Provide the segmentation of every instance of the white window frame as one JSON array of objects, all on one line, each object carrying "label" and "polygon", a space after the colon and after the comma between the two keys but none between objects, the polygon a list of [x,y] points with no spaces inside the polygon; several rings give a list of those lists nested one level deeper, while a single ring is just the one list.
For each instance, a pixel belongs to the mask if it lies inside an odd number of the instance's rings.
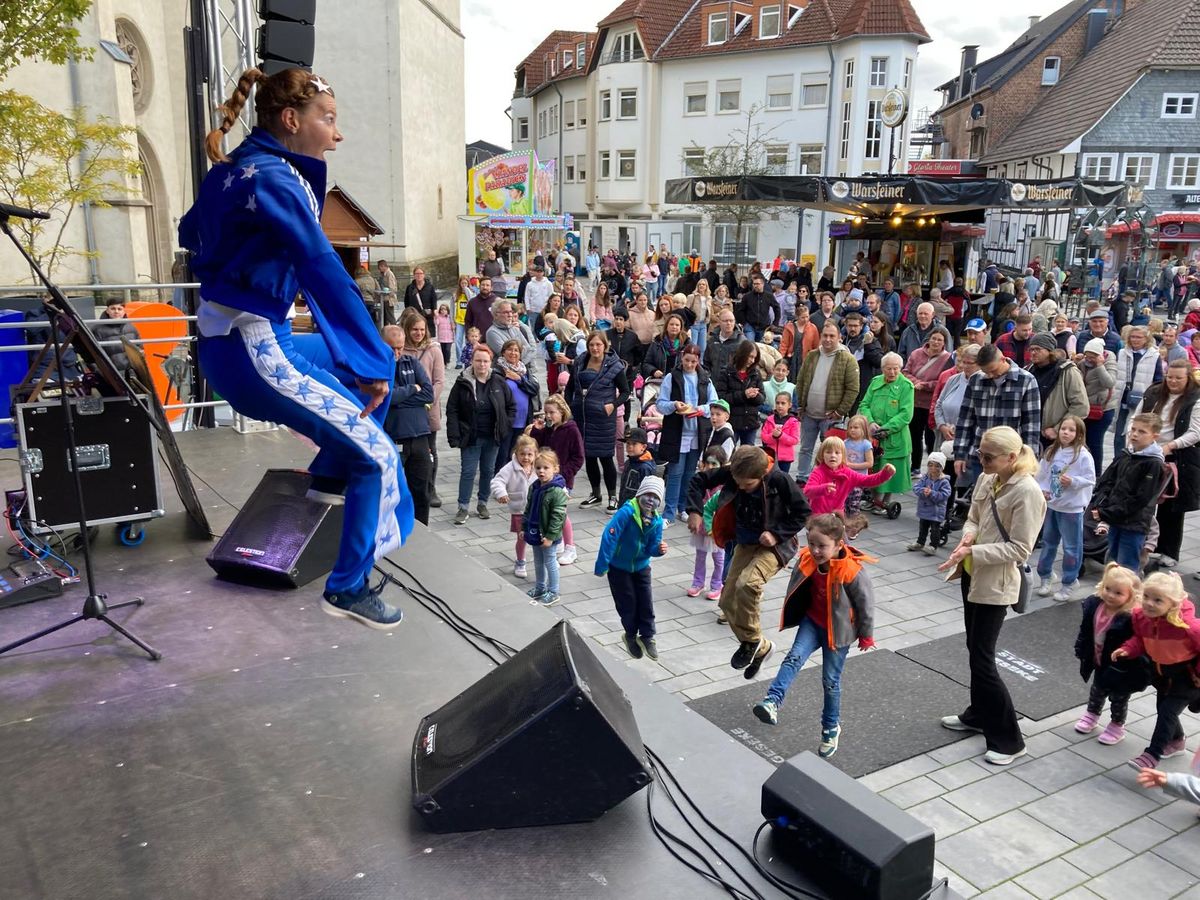
[{"label": "white window frame", "polygon": [[598,151],[598,180],[609,180],[611,177],[611,151],[606,150]]},{"label": "white window frame", "polygon": [[[736,235],[737,229],[736,223],[714,223],[714,256],[724,255],[725,244],[734,243],[733,239]],[[756,225],[743,225],[743,232],[744,241],[747,245],[747,253],[752,258],[757,257],[757,248],[758,230]],[[721,240],[722,234],[727,239]]]},{"label": "white window frame", "polygon": [[575,117],[575,101],[571,100],[565,100],[563,106],[563,130],[573,130],[576,124]]},{"label": "white window frame", "polygon": [[557,56],[554,54],[550,54],[549,59],[550,77],[552,78],[557,75]]},{"label": "white window frame", "polygon": [[879,160],[882,156],[882,100],[868,100],[865,122],[864,160]]},{"label": "white window frame", "polygon": [[529,117],[518,117],[516,124],[516,139],[521,142],[529,142]]},{"label": "white window frame", "polygon": [[886,88],[888,79],[889,57],[871,57],[870,61],[869,78],[868,86],[872,88]]},{"label": "white window frame", "polygon": [[[826,73],[812,73],[801,76],[800,94],[798,100],[800,109],[823,108],[828,105],[829,97],[829,88],[828,77]],[[823,88],[824,96],[821,102],[815,104],[806,102],[806,91],[810,88]]]},{"label": "white window frame", "polygon": [[788,6],[788,15],[787,28],[790,30],[800,18],[804,10],[804,7],[789,3]]},{"label": "white window frame", "polygon": [[[684,84],[684,116],[703,116],[707,114],[708,81],[703,82],[689,82]],[[689,109],[692,98],[700,98],[702,108],[694,111]]]},{"label": "white window frame", "polygon": [[[796,157],[797,161],[797,175],[823,175],[824,157],[824,144],[798,144]],[[817,163],[814,170],[805,171],[803,161],[806,157],[811,159],[814,154],[817,158]]]},{"label": "white window frame", "polygon": [[840,160],[848,160],[850,149],[851,120],[852,106],[851,101],[844,101],[842,105],[842,117],[840,129]]},{"label": "white window frame", "polygon": [[692,146],[683,148],[681,159],[682,177],[694,177],[703,173],[695,166],[698,163],[702,164],[706,154],[705,148]]},{"label": "white window frame", "polygon": [[1117,180],[1117,169],[1118,153],[1092,153],[1080,155],[1080,169],[1081,177],[1085,179],[1109,181]]},{"label": "white window frame", "polygon": [[[1123,180],[1131,184],[1137,184],[1148,190],[1154,190],[1157,176],[1158,153],[1126,153],[1122,159],[1121,170]],[[1131,162],[1138,161],[1137,165],[1139,174],[1142,170],[1141,161],[1150,160],[1148,175],[1144,180],[1137,178],[1130,179],[1129,166]]]},{"label": "white window frame", "polygon": [[563,179],[564,183],[574,183],[575,179],[575,164],[573,156],[567,156],[564,161],[564,170]]},{"label": "white window frame", "polygon": [[[702,225],[697,223],[682,223],[682,238],[681,251],[685,252],[689,249],[693,248],[698,249],[701,245]],[[688,240],[689,235],[693,240]]]},{"label": "white window frame", "polygon": [[600,90],[599,95],[598,107],[599,113],[598,120],[602,122],[608,121],[612,118],[611,111],[611,90]]},{"label": "white window frame", "polygon": [[[764,163],[768,174],[777,175],[785,175],[789,173],[790,157],[790,146],[786,144],[772,144],[764,147]],[[770,161],[774,155],[775,162]],[[782,154],[782,162],[778,157]]]},{"label": "white window frame", "polygon": [[628,31],[613,37],[613,47],[611,54],[615,60],[629,62],[638,58],[637,52],[642,50],[636,32]]},{"label": "white window frame", "polygon": [[547,136],[547,111],[543,110],[538,113],[538,136],[540,140]]},{"label": "white window frame", "polygon": [[[623,149],[617,151],[617,172],[615,176],[617,180],[636,180],[637,176],[637,151],[634,149]],[[630,174],[626,175],[621,173],[626,162],[629,162],[631,166]]]},{"label": "white window frame", "polygon": [[1043,59],[1043,67],[1041,77],[1041,85],[1046,86],[1056,85],[1059,81],[1061,77],[1061,58],[1057,56],[1048,56]]},{"label": "white window frame", "polygon": [[[618,102],[616,120],[632,120],[637,118],[638,93],[637,88],[620,88],[617,92],[617,96]],[[632,113],[628,115],[624,113],[624,106],[627,101],[631,101],[633,106]]]},{"label": "white window frame", "polygon": [[559,106],[556,104],[549,108],[548,125],[548,134],[557,134],[559,130]]},{"label": "white window frame", "polygon": [[[1195,119],[1197,115],[1197,107],[1200,103],[1200,96],[1196,93],[1164,93],[1161,109],[1161,118],[1172,119]],[[1168,112],[1168,107],[1173,100],[1176,108],[1176,112]]]},{"label": "white window frame", "polygon": [[748,27],[753,20],[753,14],[735,11],[733,21],[733,35],[736,36]]},{"label": "white window frame", "polygon": [[581,154],[576,157],[576,161],[577,183],[585,183],[587,179],[586,177],[587,165],[587,154]]},{"label": "white window frame", "polygon": [[[1173,190],[1192,190],[1200,187],[1200,153],[1176,153],[1171,155],[1169,159],[1166,188]],[[1193,171],[1193,176],[1191,182],[1179,182],[1175,180],[1176,162],[1183,162],[1185,174],[1190,160]]]},{"label": "white window frame", "polygon": [[[766,84],[767,95],[766,100],[766,108],[771,111],[782,110],[791,110],[795,92],[795,79],[793,74],[768,76]],[[775,103],[779,99],[784,99],[785,103],[779,104]],[[787,88],[785,92],[783,88],[785,82]]]},{"label": "white window frame", "polygon": [[843,78],[844,89],[849,90],[853,89],[854,83],[854,73],[855,67],[853,58],[845,59]]},{"label": "white window frame", "polygon": [[587,100],[585,96],[576,100],[576,109],[577,127],[583,129],[587,124]]},{"label": "white window frame", "polygon": [[[716,82],[717,104],[716,115],[735,115],[740,113],[741,109],[740,105],[741,83],[741,79],[721,79]],[[722,108],[722,97],[729,94],[733,94],[736,99],[736,107],[727,109]],[[723,91],[722,85],[726,86]]]},{"label": "white window frame", "polygon": [[578,70],[584,68],[586,60],[586,42],[587,41],[576,43],[575,56],[575,65]]},{"label": "white window frame", "polygon": [[[710,13],[707,22],[707,45],[719,45],[724,43],[728,40],[729,18],[728,13],[724,12]],[[714,38],[714,34],[715,26],[719,26],[718,33],[720,37]]]},{"label": "white window frame", "polygon": [[[759,18],[759,40],[772,39],[778,37],[782,32],[781,26],[782,12],[779,4],[765,6],[760,9]],[[774,33],[767,33],[767,21],[769,17],[774,19]]]},{"label": "white window frame", "polygon": [[566,71],[572,68],[574,64],[574,52],[570,49],[564,49],[562,52],[562,70]]},{"label": "white window frame", "polygon": [[912,82],[913,58],[904,58],[903,63],[902,88],[909,91]]}]

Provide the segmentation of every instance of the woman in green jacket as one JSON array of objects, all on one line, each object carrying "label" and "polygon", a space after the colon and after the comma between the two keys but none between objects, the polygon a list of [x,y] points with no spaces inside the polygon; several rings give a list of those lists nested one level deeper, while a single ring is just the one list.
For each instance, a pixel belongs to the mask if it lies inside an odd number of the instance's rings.
[{"label": "woman in green jacket", "polygon": [[904,362],[899,354],[892,352],[884,355],[881,362],[882,374],[873,378],[860,405],[859,412],[867,418],[872,436],[880,439],[880,452],[875,456],[876,470],[889,463],[895,467],[895,475],[877,489],[880,506],[885,505],[890,493],[909,493],[912,488],[910,469],[911,441],[909,426],[914,410],[914,385],[900,373]]}]

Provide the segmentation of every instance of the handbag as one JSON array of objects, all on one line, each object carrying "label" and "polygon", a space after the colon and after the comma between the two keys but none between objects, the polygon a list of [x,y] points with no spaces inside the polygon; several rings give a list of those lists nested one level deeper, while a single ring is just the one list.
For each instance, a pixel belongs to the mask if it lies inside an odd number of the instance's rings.
[{"label": "handbag", "polygon": [[1107,405],[1112,395],[1112,389],[1110,388],[1103,403],[1095,404],[1090,404],[1086,419],[1092,421],[1097,421],[1102,419]]},{"label": "handbag", "polygon": [[[1014,611],[1019,614],[1026,611],[1032,592],[1032,570],[1027,561],[1017,565],[1019,577],[1019,583],[1017,599],[1013,606]],[[994,496],[991,501],[992,513],[1002,539],[1007,543],[1012,542],[998,514]]]}]

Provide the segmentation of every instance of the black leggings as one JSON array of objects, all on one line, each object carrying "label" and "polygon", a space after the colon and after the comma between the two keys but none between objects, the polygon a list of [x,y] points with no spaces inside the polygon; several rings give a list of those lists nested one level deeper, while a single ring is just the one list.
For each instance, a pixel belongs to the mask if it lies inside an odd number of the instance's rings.
[{"label": "black leggings", "polygon": [[929,409],[914,408],[913,416],[909,424],[912,449],[911,461],[911,470],[921,472],[922,446],[927,454],[933,451],[935,444],[935,437],[933,431],[928,426]]},{"label": "black leggings", "polygon": [[609,497],[616,496],[617,475],[614,457],[602,457],[586,456],[585,461],[586,471],[590,483],[592,496],[600,497],[600,477],[602,469],[604,482]]}]

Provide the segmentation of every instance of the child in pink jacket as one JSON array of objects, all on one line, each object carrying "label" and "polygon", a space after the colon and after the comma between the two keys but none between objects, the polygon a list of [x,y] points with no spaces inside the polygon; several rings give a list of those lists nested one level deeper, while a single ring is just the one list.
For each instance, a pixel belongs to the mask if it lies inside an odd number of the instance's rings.
[{"label": "child in pink jacket", "polygon": [[896,471],[889,463],[875,473],[858,472],[845,464],[845,445],[841,438],[832,436],[824,439],[818,450],[818,460],[802,490],[810,503],[813,516],[828,513],[843,514],[847,499],[854,488],[870,489],[886,482]]},{"label": "child in pink jacket", "polygon": [[761,432],[762,448],[775,459],[776,465],[782,472],[789,472],[795,457],[795,448],[800,440],[800,422],[791,412],[791,392],[780,391],[775,398],[773,414],[767,417]]}]

